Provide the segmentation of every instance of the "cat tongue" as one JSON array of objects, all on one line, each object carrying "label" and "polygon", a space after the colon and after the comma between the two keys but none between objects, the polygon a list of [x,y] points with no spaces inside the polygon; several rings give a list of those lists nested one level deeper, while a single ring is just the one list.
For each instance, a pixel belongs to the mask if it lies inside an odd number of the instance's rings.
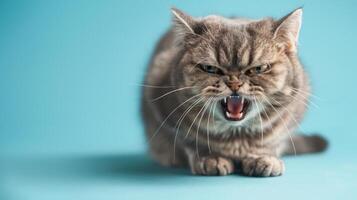
[{"label": "cat tongue", "polygon": [[227,98],[227,104],[226,102],[227,108],[227,109],[230,114],[237,115],[240,113],[242,113],[244,105],[244,98],[243,98],[239,96],[231,96]]}]

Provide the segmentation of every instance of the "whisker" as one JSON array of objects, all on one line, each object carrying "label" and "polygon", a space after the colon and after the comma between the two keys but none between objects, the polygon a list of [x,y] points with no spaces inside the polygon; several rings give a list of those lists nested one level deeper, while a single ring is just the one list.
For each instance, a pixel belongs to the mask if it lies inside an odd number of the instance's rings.
[{"label": "whisker", "polygon": [[313,94],[309,92],[305,91],[302,90],[297,88],[292,87],[288,87],[291,89],[296,92],[300,92],[307,95],[315,98],[320,100],[324,100],[324,99]]},{"label": "whisker", "polygon": [[[213,118],[212,116],[213,126],[213,127],[215,134],[218,132],[216,126],[215,116],[215,112],[217,105],[217,101],[218,103],[219,99],[217,100],[218,99],[213,99],[214,101],[214,105],[212,105],[213,109],[212,114]],[[224,92],[219,92],[221,93],[216,94],[214,98],[217,97],[223,93]]]},{"label": "whisker", "polygon": [[212,113],[213,117],[213,128],[215,132],[216,135],[218,133],[216,125],[215,116],[214,118],[215,114],[215,111],[218,103],[216,102],[213,109],[213,115]]},{"label": "whisker", "polygon": [[[175,125],[176,130],[174,140],[174,160],[175,162],[176,149],[175,151],[176,147],[176,143],[179,129],[182,122],[185,117],[192,109],[194,107],[200,102],[204,99],[204,97],[200,97],[200,98],[196,100],[189,106],[188,107],[181,115],[178,121]],[[178,123],[178,127],[177,125]]]},{"label": "whisker", "polygon": [[163,86],[155,85],[141,84],[132,84],[133,86],[137,86],[151,88],[164,88],[162,89],[169,88],[176,88],[176,86]]},{"label": "whisker", "polygon": [[[297,91],[294,91],[295,93],[310,103],[314,106],[319,109],[319,106],[317,105],[313,102],[307,97]],[[306,106],[309,107],[309,105],[305,102],[300,99],[299,99],[296,97],[292,95],[286,95],[289,96],[302,103]]]},{"label": "whisker", "polygon": [[296,157],[296,150],[294,142],[291,135],[290,130],[287,125],[285,121],[284,119],[283,121],[283,119],[280,112],[278,111],[277,110],[269,101],[266,96],[266,94],[265,96],[262,92],[261,94],[262,96],[265,100],[274,110],[278,115],[280,119],[283,123],[287,131],[292,145],[294,150],[294,154]]},{"label": "whisker", "polygon": [[[189,106],[188,107],[179,118],[175,126],[176,132],[175,130],[174,145],[174,161],[175,159],[175,153],[177,137],[179,133],[179,130],[184,119],[189,112],[198,104],[206,97],[200,97],[200,98],[196,100]],[[215,95],[217,96],[220,94]],[[216,103],[215,106],[217,105]],[[214,118],[213,119],[214,121]],[[214,127],[215,129],[215,126]]]},{"label": "whisker", "polygon": [[199,122],[198,120],[198,125],[196,129],[196,152],[198,159],[200,156],[199,157],[198,141],[198,135],[202,119],[212,100],[213,97],[212,97],[205,103],[203,112],[202,113]]},{"label": "whisker", "polygon": [[[266,107],[265,109],[263,105],[259,100],[258,98],[257,100],[257,104],[258,102],[261,106],[264,112],[266,117],[268,118],[269,122],[271,122],[271,118],[269,116],[266,111]],[[272,125],[273,124],[269,123],[270,127],[270,129],[273,129]]]},{"label": "whisker", "polygon": [[[207,144],[210,155],[211,153],[211,149],[210,144],[209,133],[210,135],[209,131],[209,127],[210,123],[209,123],[211,115],[212,109],[214,106],[216,102],[217,101],[211,100],[214,102],[212,102],[210,107],[207,121],[207,125],[206,129],[207,133]],[[214,119],[214,118],[215,117],[211,118]]]},{"label": "whisker", "polygon": [[255,96],[254,97],[254,105],[255,105],[257,110],[259,113],[258,112],[259,116],[261,129],[261,145],[263,145],[264,135],[263,131],[262,118],[259,110]]},{"label": "whisker", "polygon": [[191,124],[191,125],[188,130],[184,138],[185,140],[187,138],[193,126],[193,125],[195,122],[197,118],[203,110],[204,109],[206,104],[207,104],[208,101],[204,103],[204,104],[198,113],[195,117],[192,123]]},{"label": "whisker", "polygon": [[296,126],[298,126],[299,129],[301,129],[300,125],[297,121],[293,114],[285,107],[287,106],[282,105],[282,104],[272,97],[271,98],[272,100],[277,103],[285,110],[286,110],[293,120],[295,122]]},{"label": "whisker", "polygon": [[189,101],[198,96],[202,94],[202,93],[195,95],[186,100],[178,106],[172,111],[169,114],[160,125],[158,129],[154,132],[153,136],[150,138],[149,142],[153,141],[152,140],[156,135],[162,127],[164,124],[175,111]]},{"label": "whisker", "polygon": [[189,87],[184,87],[170,91],[152,100],[152,102],[154,102],[166,96],[175,92],[181,91],[182,90],[194,88],[196,86],[187,86]]},{"label": "whisker", "polygon": [[178,132],[181,125],[181,124],[186,116],[196,105],[202,101],[205,97],[202,97],[197,100],[186,109],[180,117],[178,121],[175,126],[176,130],[176,135],[177,133]]}]

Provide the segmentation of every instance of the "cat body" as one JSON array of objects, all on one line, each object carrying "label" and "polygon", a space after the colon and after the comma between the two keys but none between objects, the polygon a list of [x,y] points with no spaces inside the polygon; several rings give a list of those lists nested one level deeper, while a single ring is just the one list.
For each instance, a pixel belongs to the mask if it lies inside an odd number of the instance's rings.
[{"label": "cat body", "polygon": [[160,40],[151,60],[143,86],[142,111],[150,152],[154,159],[163,165],[189,167],[194,174],[207,175],[225,175],[237,172],[250,176],[277,176],[283,174],[285,169],[283,161],[279,157],[283,155],[296,154],[322,151],[326,146],[326,141],[318,135],[306,136],[295,133],[307,108],[310,91],[309,80],[297,56],[297,41],[300,29],[302,10],[298,9],[279,20],[268,18],[260,20],[240,19],[229,19],[214,15],[201,18],[194,18],[176,9],[172,9],[174,17],[174,25]]}]

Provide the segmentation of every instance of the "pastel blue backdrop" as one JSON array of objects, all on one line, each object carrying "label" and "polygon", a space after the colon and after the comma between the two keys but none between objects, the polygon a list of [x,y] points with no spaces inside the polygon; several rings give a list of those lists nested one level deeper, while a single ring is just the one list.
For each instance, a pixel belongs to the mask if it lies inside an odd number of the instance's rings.
[{"label": "pastel blue backdrop", "polygon": [[[281,0],[265,1],[261,0],[179,1],[128,1],[91,0],[37,1],[2,1],[0,3],[0,199],[29,200],[98,199],[102,200],[117,199],[323,199],[356,199],[357,178],[356,119],[357,108],[356,81],[356,56],[357,38],[356,13],[357,1],[289,1]],[[287,169],[285,176],[274,178],[252,178],[235,175],[224,177],[194,177],[185,170],[160,168],[145,155],[146,148],[139,111],[140,84],[155,43],[170,25],[170,6],[175,6],[195,16],[212,14],[233,15],[259,18],[267,16],[280,17],[300,6],[304,8],[303,23],[299,45],[301,59],[310,74],[315,97],[311,99],[316,106],[312,105],[300,129],[308,133],[319,132],[330,140],[330,148],[325,154],[285,158]]]}]

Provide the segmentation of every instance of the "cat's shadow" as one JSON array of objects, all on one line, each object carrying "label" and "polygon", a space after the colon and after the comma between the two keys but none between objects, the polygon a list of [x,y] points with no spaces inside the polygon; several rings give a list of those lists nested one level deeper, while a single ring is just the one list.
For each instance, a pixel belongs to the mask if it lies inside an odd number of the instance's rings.
[{"label": "cat's shadow", "polygon": [[20,168],[23,175],[30,175],[34,178],[42,178],[54,180],[83,180],[92,179],[99,180],[103,179],[113,181],[125,181],[125,183],[136,182],[144,182],[148,181],[152,182],[156,180],[164,181],[165,179],[169,180],[175,178],[179,178],[191,176],[189,171],[185,169],[167,168],[161,166],[157,164],[147,155],[143,153],[132,153],[128,154],[113,154],[105,155],[57,156],[41,158],[20,160],[16,165]]}]

